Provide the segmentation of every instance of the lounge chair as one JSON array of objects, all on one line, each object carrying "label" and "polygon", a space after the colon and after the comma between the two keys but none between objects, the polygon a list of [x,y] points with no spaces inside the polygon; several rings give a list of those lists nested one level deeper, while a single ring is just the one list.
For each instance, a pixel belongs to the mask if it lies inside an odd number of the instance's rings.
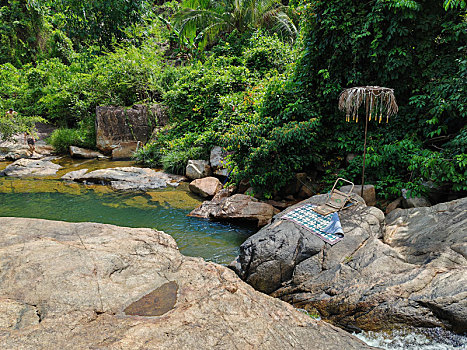
[{"label": "lounge chair", "polygon": [[[340,211],[346,207],[347,202],[352,201],[351,196],[354,187],[353,183],[347,180],[342,178],[338,178],[335,182],[332,189],[329,194],[327,199],[325,203],[314,208],[313,210],[318,213],[322,215],[327,215],[334,212]],[[339,181],[343,181],[348,183],[352,185],[351,189],[346,193],[340,191],[336,189],[336,187]]]}]

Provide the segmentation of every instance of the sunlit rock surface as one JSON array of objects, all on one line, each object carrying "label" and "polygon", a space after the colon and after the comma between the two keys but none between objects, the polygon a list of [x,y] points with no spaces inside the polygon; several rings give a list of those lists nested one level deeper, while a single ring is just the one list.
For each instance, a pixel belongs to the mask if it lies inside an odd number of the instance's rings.
[{"label": "sunlit rock surface", "polygon": [[217,178],[213,177],[205,177],[205,178],[193,180],[189,185],[190,191],[194,193],[199,195],[204,198],[211,197],[215,196],[223,187],[221,182]]},{"label": "sunlit rock surface", "polygon": [[21,177],[51,176],[56,174],[61,167],[60,165],[54,163],[49,160],[43,159],[39,160],[33,159],[27,159],[23,158],[16,161],[9,165],[2,171],[0,171],[0,176]]},{"label": "sunlit rock surface", "polygon": [[225,189],[218,192],[212,200],[203,202],[200,206],[192,211],[189,215],[191,216],[221,221],[240,222],[248,222],[256,224],[259,227],[265,226],[278,211],[272,205],[259,201],[255,198],[244,194],[236,194],[232,196],[228,196],[229,190]]},{"label": "sunlit rock surface", "polygon": [[[325,318],[345,328],[370,330],[389,329],[397,325],[402,325],[450,328],[457,332],[465,332],[467,328],[467,221],[467,198],[431,207],[392,211],[386,218],[379,209],[362,204],[343,211],[339,214],[344,231],[344,239],[332,247],[305,229],[292,222],[280,219],[284,212],[276,216],[273,222],[245,241],[240,248],[240,255],[231,265],[242,278],[257,289],[287,301],[298,307],[318,312]],[[301,203],[322,203],[327,196],[323,195],[313,197]]]},{"label": "sunlit rock surface", "polygon": [[169,186],[177,186],[180,181],[184,180],[184,177],[168,174],[161,171],[156,171],[148,168],[128,167],[117,167],[115,168],[100,169],[85,173],[75,171],[75,172],[65,174],[61,179],[72,179],[73,181],[98,184],[109,185],[116,190],[134,190],[145,191],[162,188]]},{"label": "sunlit rock surface", "polygon": [[233,272],[225,267],[196,258],[185,257],[179,253],[175,241],[162,232],[142,228],[136,229],[90,223],[77,224],[33,219],[11,218],[0,218],[1,233],[0,238],[0,349],[255,349],[367,349],[371,348],[348,333],[293,309],[290,305],[257,292],[238,278]]},{"label": "sunlit rock surface", "polygon": [[121,143],[136,141],[146,142],[151,132],[150,121],[150,111],[146,105],[135,105],[129,108],[110,106],[98,106],[96,109],[96,145],[98,149],[104,152],[112,152],[113,149],[120,147]]}]

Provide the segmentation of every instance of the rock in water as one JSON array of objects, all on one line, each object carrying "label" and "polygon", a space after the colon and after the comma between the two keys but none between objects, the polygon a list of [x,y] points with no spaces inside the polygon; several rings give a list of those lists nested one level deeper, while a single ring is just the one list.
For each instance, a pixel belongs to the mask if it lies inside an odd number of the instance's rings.
[{"label": "rock in water", "polygon": [[128,167],[118,167],[114,168],[102,169],[83,174],[77,171],[68,173],[61,179],[71,179],[78,182],[87,182],[99,184],[108,185],[117,190],[133,190],[146,191],[154,189],[164,188],[168,185],[177,186],[180,181],[184,180],[184,177],[168,174],[161,171],[156,171],[148,168]]},{"label": "rock in water", "polygon": [[258,201],[257,199],[247,195],[240,194],[236,194],[230,197],[226,196],[224,190],[219,192],[218,196],[214,197],[212,201],[206,201],[202,203],[202,205],[192,211],[189,215],[190,216],[205,218],[214,220],[240,222],[238,221],[256,223],[260,227],[265,226],[278,211],[272,205]]},{"label": "rock in water", "polygon": [[126,228],[109,225],[88,223],[69,223],[32,219],[0,218],[0,260],[2,264],[0,290],[0,349],[236,349],[371,349],[355,337],[322,321],[318,321],[282,302],[258,292],[243,282],[228,268],[196,258],[185,257],[179,253],[175,241],[165,233],[143,228]]},{"label": "rock in water", "polygon": [[[259,290],[287,301],[298,307],[318,311],[325,318],[347,329],[382,330],[399,325],[427,327],[442,326],[461,332],[467,331],[467,237],[464,232],[467,225],[467,198],[462,199],[428,208],[396,209],[384,220],[384,215],[379,209],[361,204],[339,213],[344,233],[344,239],[332,247],[305,229],[292,222],[280,219],[282,213],[275,217],[273,222],[248,239],[241,245],[239,257],[231,265],[243,279]],[[326,199],[326,195],[319,195],[300,203],[321,203]]]},{"label": "rock in water", "polygon": [[211,177],[205,177],[207,178],[197,179],[192,181],[189,185],[190,191],[201,196],[205,198],[215,196],[223,187],[221,182],[217,178]]},{"label": "rock in water", "polygon": [[58,170],[62,167],[60,165],[53,163],[50,160],[20,159],[7,166],[4,170],[0,172],[0,175],[14,177],[23,177],[46,176],[50,176],[55,175]]},{"label": "rock in water", "polygon": [[69,149],[71,157],[76,158],[92,159],[95,158],[105,158],[103,157],[105,156],[98,152],[78,147],[74,146],[70,146]]}]

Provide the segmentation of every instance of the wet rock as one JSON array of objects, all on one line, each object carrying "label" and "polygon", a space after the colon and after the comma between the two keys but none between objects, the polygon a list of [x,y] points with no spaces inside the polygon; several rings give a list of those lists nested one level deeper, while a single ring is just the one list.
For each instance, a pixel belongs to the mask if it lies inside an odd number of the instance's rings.
[{"label": "wet rock", "polygon": [[186,177],[192,180],[197,179],[198,179],[209,176],[212,174],[211,167],[209,166],[209,162],[204,160],[189,160],[187,165],[186,168]]},{"label": "wet rock", "polygon": [[160,231],[143,228],[130,228],[90,223],[69,223],[32,219],[0,218],[0,259],[2,263],[0,291],[0,348],[5,349],[160,349],[327,349],[333,350],[350,349],[362,350],[371,348],[350,334],[324,322],[315,320],[285,303],[258,292],[243,282],[228,268],[196,258],[181,256],[174,239]]},{"label": "wet rock", "polygon": [[118,148],[121,143],[130,142],[135,142],[140,141],[144,143],[147,141],[151,133],[151,129],[149,121],[150,115],[147,105],[136,105],[129,109],[121,107],[105,106],[100,106],[96,108],[96,145],[98,149],[104,152],[111,152],[113,149]]},{"label": "wet rock", "polygon": [[257,223],[258,227],[265,226],[278,211],[272,205],[258,201],[257,199],[247,195],[240,194],[236,194],[230,197],[216,197],[211,201],[206,201],[199,207],[192,211],[189,215],[192,216],[215,220],[232,221],[236,222],[241,221]]},{"label": "wet rock", "polygon": [[[360,204],[339,213],[344,233],[344,239],[332,247],[303,228],[290,221],[280,219],[283,213],[275,217],[271,223],[249,238],[241,245],[239,257],[231,265],[243,279],[259,290],[289,302],[297,307],[318,311],[322,317],[347,329],[381,330],[404,325],[420,327],[447,327],[459,332],[467,331],[467,261],[463,252],[467,242],[464,232],[467,225],[467,198],[427,208],[397,209],[390,213],[386,219],[379,209]],[[326,195],[319,195],[300,203],[323,203],[326,199]]]},{"label": "wet rock", "polygon": [[67,173],[60,178],[63,180],[74,180],[79,178],[83,176],[87,173],[88,169],[84,168],[86,169],[75,170],[77,171],[72,171]]},{"label": "wet rock", "polygon": [[190,191],[201,196],[201,197],[206,198],[215,196],[223,187],[221,182],[217,178],[213,177],[205,177],[207,178],[197,179],[192,181],[189,185]]},{"label": "wet rock", "polygon": [[117,168],[100,169],[78,176],[79,174],[73,174],[73,181],[108,185],[117,190],[131,190],[146,191],[154,189],[163,188],[169,185],[172,186],[178,186],[176,185],[185,178],[178,176],[173,176],[163,172],[146,168],[130,167],[115,167]]},{"label": "wet rock", "polygon": [[103,157],[105,156],[98,152],[78,147],[74,146],[69,146],[69,150],[71,157],[76,158],[90,159],[97,158],[105,158]]},{"label": "wet rock", "polygon": [[20,159],[9,165],[2,171],[0,171],[0,176],[21,177],[48,176],[55,175],[58,170],[62,167],[60,165],[53,163],[49,160],[24,159]]},{"label": "wet rock", "polygon": [[114,148],[112,151],[112,159],[115,160],[128,160],[132,158],[134,153],[138,148],[139,144],[140,143],[132,141],[134,142],[121,142],[118,147]]},{"label": "wet rock", "polygon": [[[376,203],[376,196],[375,189],[374,185],[364,185],[363,194],[363,198],[368,206],[374,206]],[[361,192],[362,186],[360,185],[355,185],[352,192],[360,196],[361,196]],[[341,193],[342,192],[347,193],[351,190],[351,185],[345,185],[340,188]]]}]

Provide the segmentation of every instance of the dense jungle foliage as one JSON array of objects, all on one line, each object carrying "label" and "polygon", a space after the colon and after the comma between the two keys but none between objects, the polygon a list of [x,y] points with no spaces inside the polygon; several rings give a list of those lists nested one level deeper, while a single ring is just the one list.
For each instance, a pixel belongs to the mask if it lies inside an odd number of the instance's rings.
[{"label": "dense jungle foliage", "polygon": [[314,173],[325,189],[339,174],[359,184],[362,164],[364,122],[348,123],[336,106],[340,91],[351,86],[375,85],[393,88],[400,112],[387,123],[370,122],[366,163],[367,183],[375,184],[380,198],[399,197],[403,187],[413,194],[423,193],[430,185],[457,192],[467,192],[467,25],[466,2],[453,0],[289,1],[255,0],[233,1],[188,0],[182,1],[119,0],[86,2],[73,0],[0,0],[0,111],[15,108],[20,122],[12,123],[0,114],[0,131],[5,136],[30,127],[32,121],[42,118],[60,127],[50,139],[57,149],[65,151],[70,144],[93,148],[95,143],[94,127],[95,109],[98,105],[130,106],[136,103],[161,103],[168,107],[169,124],[157,127],[154,139],[136,154],[137,161],[181,174],[189,158],[207,159],[212,146],[219,145],[227,149],[231,183],[249,180],[257,195],[273,198],[300,172]]}]

